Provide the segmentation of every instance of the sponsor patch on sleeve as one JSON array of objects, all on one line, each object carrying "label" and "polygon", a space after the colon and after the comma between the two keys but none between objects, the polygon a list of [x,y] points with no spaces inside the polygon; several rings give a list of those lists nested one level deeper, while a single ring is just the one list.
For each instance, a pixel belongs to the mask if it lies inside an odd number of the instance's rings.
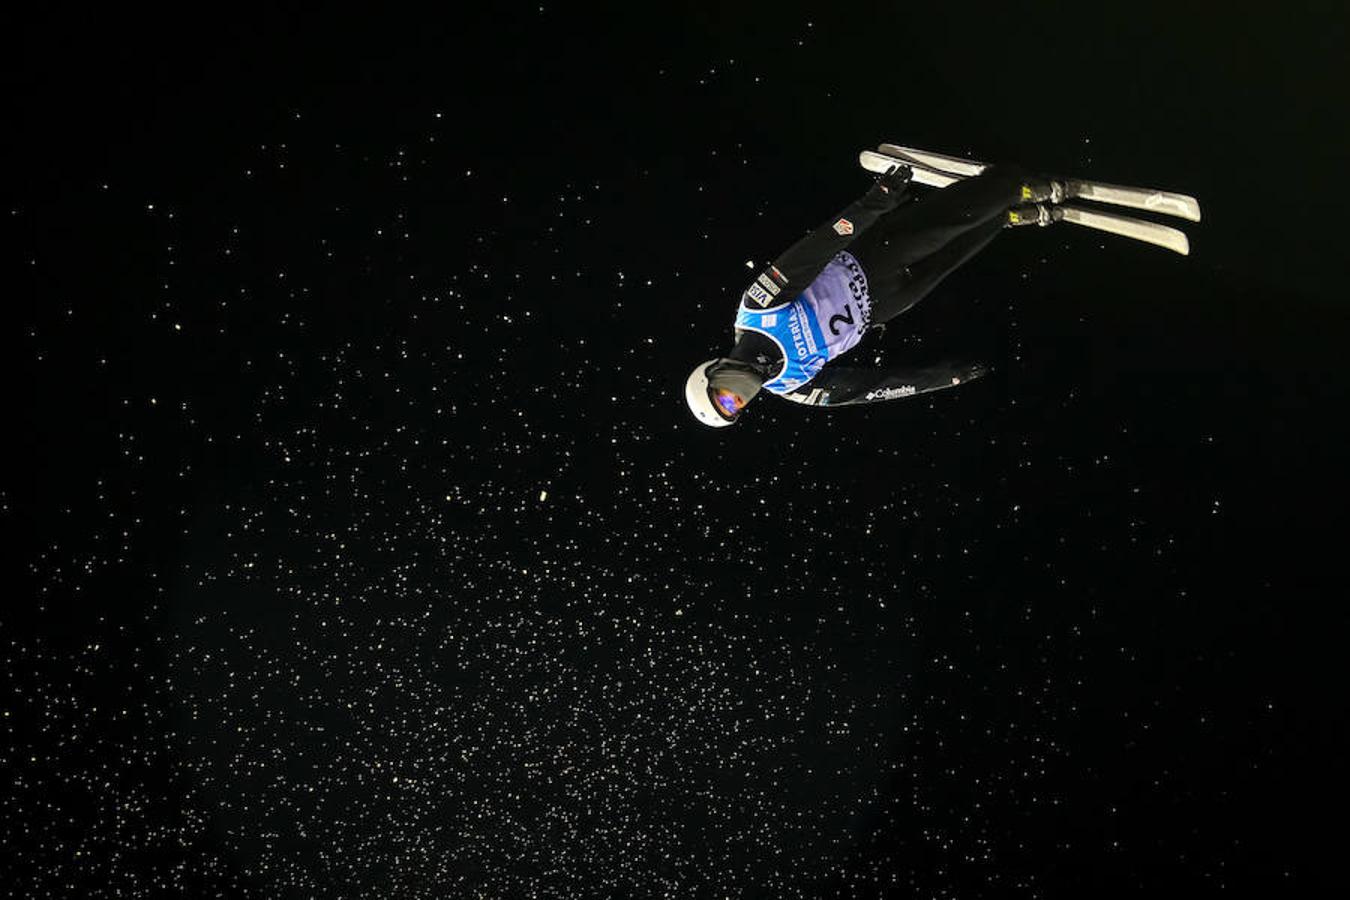
[{"label": "sponsor patch on sleeve", "polygon": [[854,231],[854,225],[847,218],[840,218],[833,226],[833,230],[840,235],[851,235]]},{"label": "sponsor patch on sleeve", "polygon": [[775,296],[782,290],[769,276],[767,272],[758,276],[757,283],[759,284],[772,295]]},{"label": "sponsor patch on sleeve", "polygon": [[788,280],[779,269],[771,265],[768,271],[775,282],[782,286],[787,286]]},{"label": "sponsor patch on sleeve", "polygon": [[757,282],[750,285],[745,292],[745,297],[757,305],[762,308],[770,305],[774,301],[774,296],[761,285]]}]

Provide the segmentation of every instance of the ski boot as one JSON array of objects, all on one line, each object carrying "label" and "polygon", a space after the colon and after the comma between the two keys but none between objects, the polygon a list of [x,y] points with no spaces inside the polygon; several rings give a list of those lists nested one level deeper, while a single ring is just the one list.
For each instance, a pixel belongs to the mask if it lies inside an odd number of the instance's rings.
[{"label": "ski boot", "polygon": [[1064,180],[1055,180],[1040,176],[1030,178],[1020,187],[1020,200],[1024,203],[1048,203],[1057,205],[1076,195],[1072,190],[1072,182]]},{"label": "ski boot", "polygon": [[1050,206],[1046,203],[1041,202],[1011,208],[1007,212],[1007,220],[1004,227],[1016,227],[1032,225],[1046,227],[1064,218],[1064,210]]}]

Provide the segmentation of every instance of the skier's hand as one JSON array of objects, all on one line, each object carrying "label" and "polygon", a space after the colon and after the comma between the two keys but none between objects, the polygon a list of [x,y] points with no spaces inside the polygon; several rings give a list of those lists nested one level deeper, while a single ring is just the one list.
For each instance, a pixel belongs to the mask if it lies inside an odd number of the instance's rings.
[{"label": "skier's hand", "polygon": [[897,193],[904,193],[908,191],[908,187],[912,177],[912,170],[909,166],[899,165],[892,170],[878,177],[877,184],[885,190]]},{"label": "skier's hand", "polygon": [[908,166],[899,166],[894,170],[878,177],[869,192],[876,199],[881,199],[885,204],[893,207],[899,204],[908,194],[912,171]]}]

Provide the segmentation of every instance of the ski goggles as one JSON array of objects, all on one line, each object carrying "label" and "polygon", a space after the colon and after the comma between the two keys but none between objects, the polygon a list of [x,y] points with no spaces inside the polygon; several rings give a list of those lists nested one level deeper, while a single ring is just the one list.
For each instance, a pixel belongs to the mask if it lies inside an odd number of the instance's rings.
[{"label": "ski goggles", "polygon": [[728,419],[735,418],[746,404],[745,400],[737,394],[727,388],[718,388],[713,391],[713,397],[714,401]]}]

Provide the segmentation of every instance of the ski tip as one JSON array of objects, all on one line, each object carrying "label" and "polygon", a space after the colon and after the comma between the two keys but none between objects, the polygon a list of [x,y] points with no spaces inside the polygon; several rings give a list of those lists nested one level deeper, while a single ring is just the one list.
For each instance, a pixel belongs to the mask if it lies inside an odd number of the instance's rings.
[{"label": "ski tip", "polygon": [[1155,238],[1141,238],[1147,242],[1172,251],[1183,256],[1189,256],[1190,250],[1189,239],[1185,233],[1174,229],[1169,229],[1167,233],[1159,235]]},{"label": "ski tip", "polygon": [[1193,222],[1199,222],[1201,218],[1201,211],[1199,203],[1193,196],[1172,193],[1165,195],[1169,202],[1169,208],[1160,211],[1186,219]]},{"label": "ski tip", "polygon": [[859,154],[859,163],[865,170],[882,175],[893,166],[895,161],[873,151],[865,150]]},{"label": "ski tip", "polygon": [[1156,237],[1142,237],[1138,239],[1172,251],[1183,256],[1189,256],[1190,250],[1189,240],[1185,233],[1178,230],[1170,230],[1170,232]]},{"label": "ski tip", "polygon": [[[1167,191],[1155,190],[1136,208],[1197,222],[1201,219],[1199,202],[1192,196]],[[1121,201],[1120,205],[1136,205]],[[1104,197],[1103,202],[1113,202]]]}]

